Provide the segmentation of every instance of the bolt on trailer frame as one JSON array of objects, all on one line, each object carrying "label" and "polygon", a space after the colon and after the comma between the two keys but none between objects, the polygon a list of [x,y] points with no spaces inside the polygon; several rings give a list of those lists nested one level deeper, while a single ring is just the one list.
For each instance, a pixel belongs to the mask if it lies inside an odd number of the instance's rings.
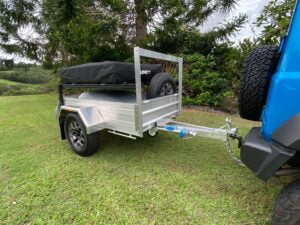
[{"label": "bolt on trailer frame", "polygon": [[[135,47],[134,52],[135,84],[125,85],[85,84],[63,84],[59,86],[59,103],[57,107],[56,114],[60,124],[62,139],[66,138],[64,132],[64,119],[68,112],[77,113],[85,126],[87,135],[104,129],[108,129],[110,133],[133,139],[137,137],[143,137],[144,132],[147,131],[151,134],[155,135],[158,130],[170,132],[178,133],[181,138],[188,136],[197,136],[208,137],[225,141],[229,138],[240,139],[237,133],[237,128],[232,128],[231,121],[226,119],[226,125],[220,128],[212,128],[177,122],[171,119],[181,114],[182,108],[182,89],[183,67],[183,59],[181,58]],[[141,75],[141,57],[150,58],[172,62],[178,64],[178,93],[152,99],[143,99]],[[68,88],[87,88],[101,90],[135,90],[135,96],[131,95],[113,96],[109,93],[85,93],[78,97],[63,96],[63,90]]]}]

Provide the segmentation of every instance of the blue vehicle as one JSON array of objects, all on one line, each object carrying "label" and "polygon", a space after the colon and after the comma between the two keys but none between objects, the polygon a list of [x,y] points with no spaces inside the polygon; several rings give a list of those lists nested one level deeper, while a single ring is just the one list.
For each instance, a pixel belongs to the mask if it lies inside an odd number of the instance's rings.
[{"label": "blue vehicle", "polygon": [[[258,127],[252,128],[243,141],[241,148],[241,159],[245,165],[257,175],[261,179],[266,181],[273,176],[278,176],[293,175],[300,172],[300,2],[297,1],[288,33],[282,40],[280,46],[271,46],[267,45],[256,48],[250,54],[245,63],[241,78],[239,98],[239,109],[241,117],[249,120],[262,121],[262,126]],[[282,224],[287,225],[294,224],[292,225],[300,224],[300,180],[296,180],[283,189],[278,196],[273,209],[272,224],[277,225]]]}]

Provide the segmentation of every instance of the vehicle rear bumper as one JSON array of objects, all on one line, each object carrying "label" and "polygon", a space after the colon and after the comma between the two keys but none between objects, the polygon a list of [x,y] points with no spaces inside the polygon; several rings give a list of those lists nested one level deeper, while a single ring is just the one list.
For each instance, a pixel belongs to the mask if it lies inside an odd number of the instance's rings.
[{"label": "vehicle rear bumper", "polygon": [[243,142],[241,149],[241,159],[244,164],[251,170],[261,179],[266,181],[271,178],[278,169],[283,165],[291,158],[295,155],[296,151],[285,147],[277,143],[273,142],[269,142],[265,140],[262,136],[260,127],[255,127],[250,130]]}]

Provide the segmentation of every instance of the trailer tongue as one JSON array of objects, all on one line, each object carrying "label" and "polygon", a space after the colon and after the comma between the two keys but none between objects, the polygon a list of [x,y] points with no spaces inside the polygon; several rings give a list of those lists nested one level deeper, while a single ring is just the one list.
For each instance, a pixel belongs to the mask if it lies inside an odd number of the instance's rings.
[{"label": "trailer tongue", "polygon": [[188,139],[194,137],[201,137],[210,138],[223,141],[229,154],[239,165],[244,166],[244,164],[236,154],[232,146],[231,141],[236,139],[238,142],[238,148],[240,148],[242,144],[242,137],[238,133],[238,128],[233,128],[232,125],[231,119],[227,118],[225,125],[219,128],[213,128],[184,123],[172,120],[163,120],[158,122],[158,128],[154,128],[154,131],[149,130],[148,132],[153,133],[158,130],[170,132],[178,133],[180,138],[184,139]]}]

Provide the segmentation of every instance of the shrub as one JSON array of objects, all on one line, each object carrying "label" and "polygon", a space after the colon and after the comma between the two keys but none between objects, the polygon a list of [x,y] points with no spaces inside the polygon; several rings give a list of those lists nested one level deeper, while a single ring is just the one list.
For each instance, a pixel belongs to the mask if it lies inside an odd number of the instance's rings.
[{"label": "shrub", "polygon": [[8,85],[0,84],[0,95],[5,96],[27,95],[44,94],[51,92],[51,89],[48,88],[47,85]]},{"label": "shrub", "polygon": [[229,94],[230,90],[229,86],[229,82],[225,74],[221,72],[216,70],[216,64],[215,60],[213,56],[208,56],[206,57],[200,54],[195,54],[191,55],[185,55],[184,58],[185,65],[184,68],[183,93],[183,103],[186,104],[206,106],[221,107],[226,98]]},{"label": "shrub", "polygon": [[24,83],[37,84],[48,83],[53,75],[51,71],[50,70],[46,70],[39,66],[32,65],[27,67],[15,68],[14,70],[6,71],[0,71],[0,79],[4,79],[6,80]]}]

